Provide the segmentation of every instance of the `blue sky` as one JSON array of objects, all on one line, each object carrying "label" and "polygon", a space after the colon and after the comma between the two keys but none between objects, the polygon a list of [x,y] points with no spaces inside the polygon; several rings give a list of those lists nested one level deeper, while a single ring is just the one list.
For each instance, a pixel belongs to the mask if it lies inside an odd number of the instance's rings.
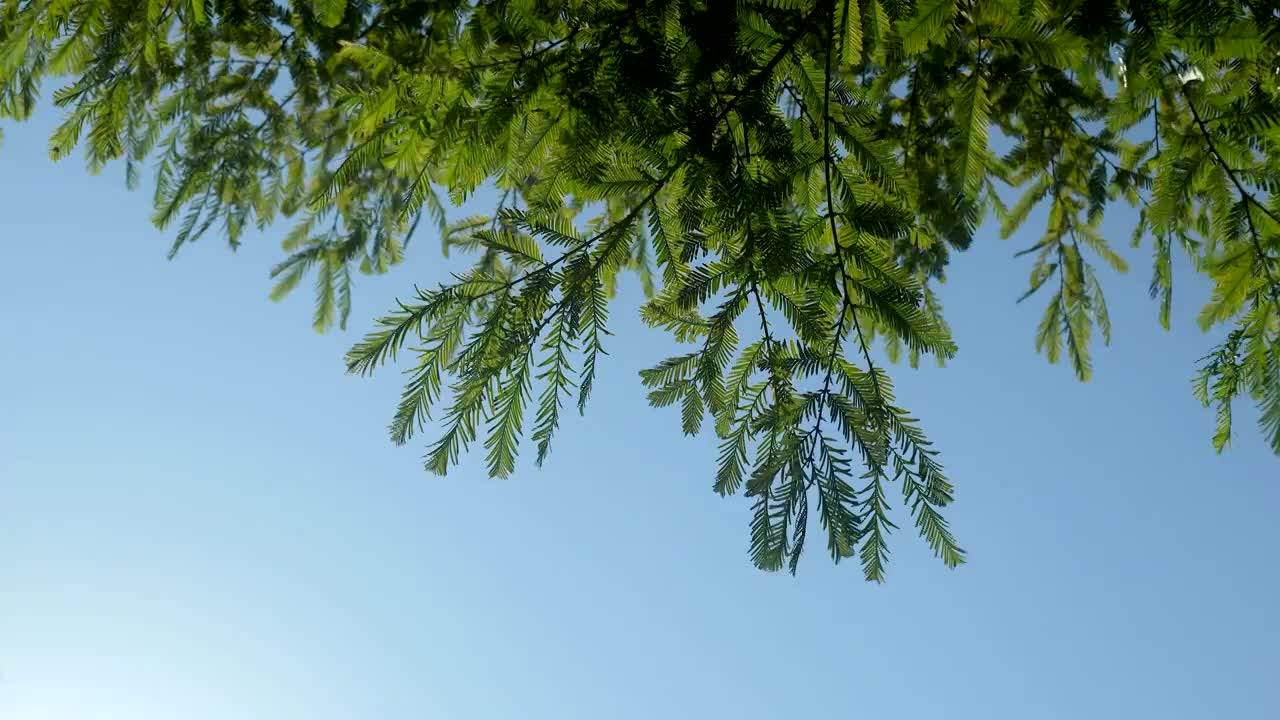
[{"label": "blue sky", "polygon": [[[1280,703],[1274,509],[1280,501],[1280,462],[1265,449],[1245,408],[1234,449],[1218,458],[1209,445],[1213,418],[1188,393],[1193,363],[1210,345],[1192,321],[1204,289],[1182,272],[1175,333],[1161,332],[1146,293],[1148,260],[1131,251],[1132,277],[1107,276],[1116,339],[1096,360],[1096,379],[1083,385],[1032,352],[1038,301],[1015,305],[1029,267],[1011,256],[1028,238],[1002,242],[989,230],[954,266],[942,295],[962,351],[948,369],[894,369],[900,398],[923,419],[959,491],[950,518],[972,561],[948,572],[906,528],[896,534],[888,584],[867,585],[854,564],[833,568],[816,544],[796,577],[758,573],[746,557],[748,501],[719,498],[709,490],[716,443],[680,437],[677,412],[648,410],[636,372],[664,356],[670,342],[636,321],[634,282],[620,298],[609,356],[587,418],[570,418],[544,470],[525,458],[511,481],[486,480],[478,453],[443,480],[420,470],[421,446],[394,448],[385,433],[402,378],[392,371],[369,380],[344,375],[340,355],[397,294],[441,278],[444,263],[427,237],[397,272],[358,284],[349,333],[313,334],[307,290],[279,305],[266,300],[281,227],[251,240],[235,255],[211,235],[167,263],[168,237],[148,225],[149,195],[124,190],[120,169],[90,178],[77,158],[53,166],[44,155],[51,111],[26,126],[8,127],[0,164],[4,275],[0,293],[0,713],[6,720],[215,720],[768,718],[830,714],[878,718],[1271,718]],[[1124,247],[1132,217],[1121,211],[1107,230]]]}]

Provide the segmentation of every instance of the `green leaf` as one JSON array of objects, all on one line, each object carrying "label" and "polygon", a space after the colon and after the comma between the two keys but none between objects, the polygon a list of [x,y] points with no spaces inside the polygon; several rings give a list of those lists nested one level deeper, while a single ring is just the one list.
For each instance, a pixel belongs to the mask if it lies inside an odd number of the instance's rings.
[{"label": "green leaf", "polygon": [[1047,305],[1036,333],[1036,350],[1045,353],[1047,360],[1052,364],[1056,364],[1060,356],[1061,351],[1060,332],[1063,319],[1062,308],[1062,294],[1058,292]]},{"label": "green leaf", "polygon": [[1093,271],[1091,267],[1087,271],[1087,288],[1088,306],[1092,309],[1094,318],[1102,334],[1104,344],[1110,344],[1112,328],[1110,318],[1102,288]]},{"label": "green leaf", "polygon": [[883,63],[885,52],[885,47],[888,43],[888,36],[891,31],[891,23],[882,3],[878,0],[867,0],[867,11],[864,15],[866,27],[864,44],[870,45],[871,62]]},{"label": "green leaf", "polygon": [[703,398],[692,383],[685,383],[682,407],[682,427],[684,434],[692,436],[698,434],[701,428],[704,414]]},{"label": "green leaf", "polygon": [[1027,291],[1018,298],[1016,302],[1020,303],[1028,298],[1038,291],[1044,284],[1047,280],[1053,276],[1057,269],[1057,263],[1049,263],[1041,261],[1036,263],[1033,267],[1029,281],[1029,286]]},{"label": "green leaf", "polygon": [[862,21],[858,0],[843,0],[841,8],[841,19],[842,29],[840,47],[840,64],[844,66],[851,66],[859,63],[862,53],[863,40]]},{"label": "green leaf", "polygon": [[1259,370],[1260,378],[1258,392],[1259,425],[1264,436],[1274,453],[1280,454],[1280,336],[1272,340],[1263,365]]},{"label": "green leaf", "polygon": [[523,431],[524,408],[530,400],[531,386],[530,378],[532,353],[527,349],[511,362],[515,366],[508,379],[501,386],[496,399],[496,408],[485,444],[489,452],[486,457],[489,475],[498,478],[508,478],[514,469],[517,446]]},{"label": "green leaf", "polygon": [[899,23],[898,29],[904,51],[909,55],[915,55],[921,53],[931,44],[943,43],[948,34],[949,25],[956,13],[957,8],[955,0],[925,0],[918,5],[915,15]]},{"label": "green leaf", "polygon": [[981,72],[975,72],[965,80],[958,109],[954,173],[958,184],[968,198],[976,199],[982,187],[987,167],[987,150],[989,115],[989,99],[987,95],[987,80]]},{"label": "green leaf", "polygon": [[336,27],[342,20],[346,11],[347,0],[311,0],[315,14],[320,23],[327,27]]}]

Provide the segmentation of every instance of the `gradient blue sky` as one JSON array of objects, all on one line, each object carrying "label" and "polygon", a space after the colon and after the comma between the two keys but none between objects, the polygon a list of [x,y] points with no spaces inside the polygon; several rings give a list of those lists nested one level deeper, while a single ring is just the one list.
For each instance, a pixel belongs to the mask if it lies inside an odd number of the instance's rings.
[{"label": "gradient blue sky", "polygon": [[[393,371],[369,381],[343,375],[341,353],[399,293],[442,276],[435,240],[423,237],[406,267],[357,285],[351,332],[321,336],[310,331],[308,289],[279,306],[268,302],[266,268],[279,257],[279,227],[233,254],[211,236],[166,263],[169,238],[148,225],[149,195],[125,191],[119,167],[94,179],[76,158],[53,166],[44,153],[54,115],[47,109],[30,125],[8,128],[0,165],[4,278],[0,285],[0,718],[7,720],[393,720],[854,717],[891,719],[1275,718],[1280,702],[1275,509],[1280,502],[1280,462],[1266,451],[1245,408],[1234,450],[1217,458],[1208,443],[1213,418],[1189,396],[1189,373],[1210,342],[1191,322],[1204,289],[1183,278],[1174,334],[1160,332],[1146,290],[1148,261],[1132,251],[1133,277],[1108,281],[1117,340],[1097,357],[1097,378],[1084,386],[1031,350],[1039,302],[1014,306],[1029,268],[1010,256],[1027,238],[1003,242],[989,231],[954,266],[943,294],[962,352],[949,369],[895,370],[900,396],[926,423],[959,490],[952,522],[972,558],[961,571],[946,571],[907,528],[897,534],[888,585],[866,585],[854,563],[834,569],[816,544],[797,577],[757,573],[746,558],[747,502],[711,493],[714,441],[680,437],[676,412],[648,410],[635,372],[663,356],[670,343],[636,321],[634,282],[615,311],[617,333],[587,419],[571,418],[543,471],[525,461],[512,481],[485,480],[476,455],[445,480],[423,474],[419,447],[393,448],[384,433],[402,378]],[[1132,217],[1120,212],[1107,229],[1123,247]]]}]

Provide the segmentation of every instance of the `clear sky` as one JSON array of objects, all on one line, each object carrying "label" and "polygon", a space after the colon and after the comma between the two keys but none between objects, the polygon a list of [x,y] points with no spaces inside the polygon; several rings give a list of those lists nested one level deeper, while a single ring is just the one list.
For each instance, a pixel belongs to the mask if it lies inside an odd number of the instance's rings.
[{"label": "clear sky", "polygon": [[[513,480],[487,480],[478,454],[444,480],[421,471],[422,446],[395,448],[384,432],[402,381],[394,370],[371,380],[345,376],[340,355],[397,294],[441,278],[443,265],[433,238],[420,238],[409,263],[388,276],[359,282],[349,333],[314,334],[306,285],[285,304],[269,304],[267,268],[280,257],[278,227],[233,254],[213,235],[166,262],[169,238],[148,225],[149,194],[125,191],[120,167],[90,178],[77,157],[52,166],[44,152],[53,114],[47,108],[30,126],[8,127],[0,164],[0,591],[0,718],[7,720],[396,720],[854,717],[896,719],[1273,718],[1279,705],[1280,571],[1275,560],[1280,462],[1265,449],[1244,407],[1234,450],[1216,458],[1209,443],[1213,419],[1189,394],[1191,369],[1210,344],[1191,321],[1204,290],[1182,272],[1175,333],[1161,332],[1146,293],[1149,261],[1131,250],[1132,277],[1107,276],[1116,339],[1096,360],[1096,379],[1083,385],[1032,352],[1039,300],[1015,307],[1029,267],[1010,255],[1030,239],[1003,242],[990,230],[953,265],[943,296],[962,352],[948,369],[894,370],[900,398],[925,421],[959,490],[950,518],[972,561],[957,572],[944,569],[907,527],[896,534],[888,584],[866,585],[855,563],[833,568],[816,542],[797,576],[760,574],[746,556],[748,502],[712,494],[713,438],[682,439],[676,412],[647,409],[636,372],[664,356],[670,343],[635,320],[635,283],[620,298],[608,359],[586,419],[570,418],[544,470],[525,458]],[[1124,247],[1132,217],[1120,212],[1107,230]]]}]

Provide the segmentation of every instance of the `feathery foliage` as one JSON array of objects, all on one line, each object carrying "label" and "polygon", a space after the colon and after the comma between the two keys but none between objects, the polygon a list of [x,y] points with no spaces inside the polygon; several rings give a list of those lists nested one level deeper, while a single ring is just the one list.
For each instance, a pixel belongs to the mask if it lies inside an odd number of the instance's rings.
[{"label": "feathery foliage", "polygon": [[[64,119],[49,141],[54,160],[82,147],[91,172],[119,160],[132,187],[144,162],[155,163],[154,223],[176,231],[172,253],[215,228],[235,247],[249,224],[289,223],[271,297],[277,300],[312,278],[317,330],[347,325],[354,275],[386,272],[399,264],[425,218],[449,251],[474,254],[473,268],[404,301],[347,354],[349,370],[366,375],[406,354],[413,358],[390,430],[396,444],[432,428],[425,466],[441,475],[477,443],[493,476],[511,475],[526,435],[543,463],[570,404],[585,411],[608,346],[610,301],[622,273],[637,273],[647,294],[641,318],[689,347],[640,374],[654,407],[678,406],[683,432],[718,436],[714,491],[751,498],[750,557],[763,570],[794,570],[815,520],[834,561],[855,558],[869,581],[885,578],[889,535],[904,514],[946,566],[966,557],[942,515],[954,492],[920,423],[900,404],[877,355],[944,361],[957,351],[936,295],[951,253],[968,249],[983,218],[993,214],[1007,238],[1040,209],[1047,213],[1040,240],[1017,253],[1030,263],[1026,300],[1045,302],[1033,346],[1087,381],[1096,338],[1111,339],[1102,268],[1122,274],[1128,266],[1099,224],[1113,202],[1141,209],[1131,244],[1153,246],[1152,294],[1163,326],[1171,323],[1175,247],[1214,282],[1213,297],[1199,315],[1203,327],[1227,326],[1227,340],[1207,354],[1194,383],[1199,398],[1217,410],[1216,449],[1227,446],[1237,396],[1253,398],[1268,442],[1280,454],[1280,167],[1269,158],[1280,137],[1280,18],[1265,5],[1217,0],[649,0],[440,0],[0,0],[0,117],[26,119],[52,80]],[[449,222],[446,209],[483,187],[496,187],[502,200],[492,214]]]}]

